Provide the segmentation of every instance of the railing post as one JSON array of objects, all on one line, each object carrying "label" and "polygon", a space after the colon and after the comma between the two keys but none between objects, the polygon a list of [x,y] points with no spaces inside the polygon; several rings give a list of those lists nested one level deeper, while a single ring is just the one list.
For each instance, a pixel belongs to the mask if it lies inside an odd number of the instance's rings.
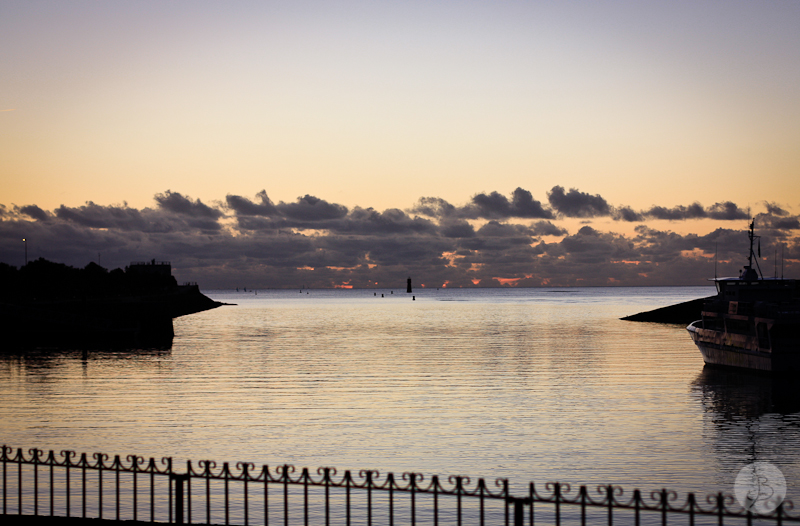
[{"label": "railing post", "polygon": [[189,479],[189,475],[172,474],[171,477],[175,484],[175,524],[184,524],[184,482]]},{"label": "railing post", "polygon": [[513,526],[524,526],[524,506],[527,502],[527,499],[523,498],[517,498],[508,496],[507,500],[513,507]]}]

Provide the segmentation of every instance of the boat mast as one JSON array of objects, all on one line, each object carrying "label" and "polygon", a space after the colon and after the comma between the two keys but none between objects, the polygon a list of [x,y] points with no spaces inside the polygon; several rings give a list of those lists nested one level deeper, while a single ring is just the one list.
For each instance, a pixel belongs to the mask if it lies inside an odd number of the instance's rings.
[{"label": "boat mast", "polygon": [[[747,270],[752,270],[753,265],[753,261],[755,254],[753,249],[754,241],[755,239],[759,239],[759,254],[760,252],[760,236],[754,236],[754,218],[751,222],[749,229],[749,234],[750,246],[748,260],[748,265],[746,268],[745,275],[748,274]],[[757,280],[759,274],[763,280],[763,274],[761,271],[759,263],[756,257],[756,267],[758,270],[758,274],[756,277]]]}]

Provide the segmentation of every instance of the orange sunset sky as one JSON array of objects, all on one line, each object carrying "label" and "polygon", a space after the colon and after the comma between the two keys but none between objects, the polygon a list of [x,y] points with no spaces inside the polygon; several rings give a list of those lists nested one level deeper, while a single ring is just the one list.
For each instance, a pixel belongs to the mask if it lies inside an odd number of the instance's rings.
[{"label": "orange sunset sky", "polygon": [[774,259],[765,262],[772,273],[779,246],[790,268],[800,257],[796,241],[800,222],[800,2],[303,2],[161,2],[5,2],[0,9],[0,86],[0,262],[23,265],[20,238],[30,238],[29,254],[83,267],[101,252],[104,266],[125,266],[131,259],[170,258],[179,276],[215,286],[371,285],[413,272],[437,284],[699,284],[708,275],[707,261],[716,244],[730,246],[731,273],[741,266],[741,233],[754,215]]}]

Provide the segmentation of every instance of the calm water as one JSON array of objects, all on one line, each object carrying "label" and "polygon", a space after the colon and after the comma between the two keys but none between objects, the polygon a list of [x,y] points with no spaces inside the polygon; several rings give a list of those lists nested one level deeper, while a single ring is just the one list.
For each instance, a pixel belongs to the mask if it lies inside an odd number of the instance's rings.
[{"label": "calm water", "polygon": [[683,326],[625,322],[618,317],[713,293],[709,288],[588,288],[564,289],[419,290],[414,301],[402,291],[309,291],[207,292],[214,299],[239,304],[175,320],[175,340],[168,350],[15,353],[0,357],[0,440],[10,446],[226,461],[354,469],[510,478],[514,494],[527,482],[614,483],[627,488],[733,492],[733,481],[742,466],[755,460],[770,461],[782,469],[789,487],[787,497],[797,502],[800,473],[800,407],[796,387],[764,377],[707,370]]}]

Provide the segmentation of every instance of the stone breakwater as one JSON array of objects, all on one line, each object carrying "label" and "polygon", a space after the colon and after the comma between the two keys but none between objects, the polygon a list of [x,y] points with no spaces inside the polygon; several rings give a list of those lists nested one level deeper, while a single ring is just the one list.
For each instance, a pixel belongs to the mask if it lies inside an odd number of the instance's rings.
[{"label": "stone breakwater", "polygon": [[687,325],[700,319],[703,303],[710,298],[700,298],[681,303],[635,314],[621,318],[622,320],[631,321],[649,322]]}]

